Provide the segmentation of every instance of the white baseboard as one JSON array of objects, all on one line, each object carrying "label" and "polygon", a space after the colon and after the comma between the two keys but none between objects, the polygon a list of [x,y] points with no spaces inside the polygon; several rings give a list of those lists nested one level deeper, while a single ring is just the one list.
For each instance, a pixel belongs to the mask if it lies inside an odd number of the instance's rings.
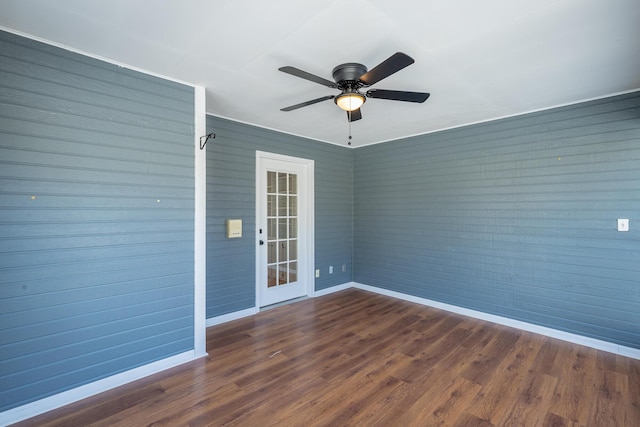
[{"label": "white baseboard", "polygon": [[189,351],[164,359],[118,374],[33,402],[0,413],[0,426],[4,426],[18,422],[64,406],[117,387],[165,370],[197,359],[194,351]]},{"label": "white baseboard", "polygon": [[315,291],[315,293],[314,297],[318,297],[327,295],[344,290],[355,287],[355,286],[354,282],[348,282],[350,283],[346,283],[317,291]]},{"label": "white baseboard", "polygon": [[[313,297],[320,297],[351,288],[360,289],[439,309],[494,323],[499,324],[581,345],[640,360],[640,349],[623,346],[618,344],[596,339],[530,323],[457,306],[423,298],[381,288],[354,282],[349,282],[315,292]],[[211,326],[255,314],[259,311],[255,309],[249,309],[206,320],[207,326]]]},{"label": "white baseboard", "polygon": [[521,321],[465,308],[423,298],[358,283],[353,283],[353,287],[364,290],[443,310],[503,325],[581,345],[631,358],[640,360],[640,349],[632,348],[609,342],[533,324]]},{"label": "white baseboard", "polygon": [[224,323],[253,315],[259,312],[256,307],[247,309],[230,313],[223,315],[210,318],[206,319],[206,326],[208,327]]},{"label": "white baseboard", "polygon": [[[208,318],[206,322],[207,327],[213,326],[250,316],[256,314],[261,311],[254,307],[247,309],[234,312],[219,316]],[[339,285],[317,291],[314,291],[313,298],[322,296],[354,287],[354,283],[352,282]]]}]

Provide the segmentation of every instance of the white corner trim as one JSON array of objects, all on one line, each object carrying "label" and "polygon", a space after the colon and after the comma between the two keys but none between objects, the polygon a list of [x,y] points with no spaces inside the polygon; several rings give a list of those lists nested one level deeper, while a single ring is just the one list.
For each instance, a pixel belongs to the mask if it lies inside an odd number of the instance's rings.
[{"label": "white corner trim", "polygon": [[120,386],[194,360],[198,359],[194,351],[189,351],[167,358],[84,385],[69,390],[64,392],[11,409],[4,412],[0,413],[0,425],[4,426],[18,422],[81,400],[86,398]]},{"label": "white corner trim", "polygon": [[530,323],[457,306],[397,292],[358,283],[354,283],[353,286],[359,289],[412,302],[431,307],[502,325],[516,328],[522,330],[569,342],[620,355],[631,358],[640,360],[640,349],[623,346],[618,344],[596,339]]},{"label": "white corner trim", "polygon": [[258,313],[260,311],[255,307],[247,309],[230,313],[223,315],[210,318],[207,319],[206,324],[207,327],[213,326],[250,316]]},{"label": "white corner trim", "polygon": [[194,89],[194,173],[195,178],[194,187],[194,317],[194,350],[197,357],[206,356],[206,350],[206,199],[207,195],[206,190],[206,146],[201,151],[200,146],[200,137],[206,134],[206,101],[205,88],[197,85]]}]

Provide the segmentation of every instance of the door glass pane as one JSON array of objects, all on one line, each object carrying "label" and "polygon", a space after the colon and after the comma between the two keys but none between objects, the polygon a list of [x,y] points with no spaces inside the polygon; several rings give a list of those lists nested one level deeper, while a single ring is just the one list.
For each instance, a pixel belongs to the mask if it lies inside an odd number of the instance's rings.
[{"label": "door glass pane", "polygon": [[278,264],[278,285],[282,285],[288,283],[288,263]]},{"label": "door glass pane", "polygon": [[275,195],[268,195],[267,198],[267,216],[275,216],[277,215],[277,211],[276,200],[277,196]]},{"label": "door glass pane", "polygon": [[298,258],[297,251],[297,240],[290,240],[289,243],[289,260],[295,260]]},{"label": "door glass pane", "polygon": [[289,194],[297,194],[297,175],[295,174],[290,174],[289,177]]},{"label": "door glass pane", "polygon": [[277,265],[267,266],[268,274],[268,282],[267,286],[270,287],[275,287],[277,284]]},{"label": "door glass pane", "polygon": [[279,241],[278,248],[278,260],[281,262],[287,261],[289,260],[288,253],[288,243],[285,239],[285,241]]},{"label": "door glass pane", "polygon": [[276,172],[267,171],[267,193],[276,193],[276,184],[277,186],[276,177]]},{"label": "door glass pane", "polygon": [[289,216],[297,216],[297,204],[298,200],[297,196],[290,196],[289,199]]},{"label": "door glass pane", "polygon": [[287,218],[279,218],[278,228],[278,239],[280,240],[289,238],[288,237],[288,229]]},{"label": "door glass pane", "polygon": [[274,263],[278,260],[276,259],[277,255],[277,242],[270,242],[269,241],[267,251],[268,249],[268,259],[267,261],[269,264]]},{"label": "door glass pane", "polygon": [[281,216],[286,216],[287,214],[287,201],[288,197],[285,195],[280,195],[282,196],[278,196],[278,215]]},{"label": "door glass pane", "polygon": [[291,262],[289,265],[289,281],[290,283],[298,281],[297,280],[297,262]]},{"label": "door glass pane", "polygon": [[275,218],[269,218],[267,221],[267,239],[270,240],[276,240],[277,238],[277,228],[276,230],[277,224],[277,219]]},{"label": "door glass pane", "polygon": [[287,194],[287,192],[288,174],[280,172],[279,174],[278,172],[278,193],[281,194]]},{"label": "door glass pane", "polygon": [[297,218],[290,218],[289,221],[289,238],[297,238],[298,236]]}]

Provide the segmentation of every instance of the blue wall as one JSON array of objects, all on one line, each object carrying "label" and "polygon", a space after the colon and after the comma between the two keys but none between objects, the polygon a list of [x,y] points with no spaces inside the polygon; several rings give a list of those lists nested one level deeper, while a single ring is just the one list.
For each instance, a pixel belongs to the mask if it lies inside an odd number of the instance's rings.
[{"label": "blue wall", "polygon": [[[251,126],[215,117],[209,116],[207,120],[208,132],[214,132],[217,136],[207,144],[207,317],[214,317],[240,310],[255,307],[255,184],[256,150],[315,160],[315,268],[321,269],[321,276],[315,280],[315,290],[321,290],[335,285],[351,282],[352,272],[352,151],[348,148],[319,142]],[[241,218],[243,222],[243,237],[239,239],[226,239],[225,220],[229,218]],[[329,275],[329,265],[334,265],[334,273]],[[346,273],[341,269],[346,264]]]},{"label": "blue wall", "polygon": [[[563,330],[640,349],[640,92],[627,95],[355,149],[354,154],[354,281],[361,283]],[[616,232],[616,218],[630,218],[631,232]]]},{"label": "blue wall", "polygon": [[0,31],[0,345],[0,412],[145,364],[193,349],[194,177],[194,88],[152,77]]}]

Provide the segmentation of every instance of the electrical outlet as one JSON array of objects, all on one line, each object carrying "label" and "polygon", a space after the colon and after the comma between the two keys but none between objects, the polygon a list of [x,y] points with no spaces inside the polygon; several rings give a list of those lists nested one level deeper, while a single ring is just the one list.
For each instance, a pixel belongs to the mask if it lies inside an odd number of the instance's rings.
[{"label": "electrical outlet", "polygon": [[629,219],[618,219],[617,222],[617,230],[621,232],[628,232],[629,230]]},{"label": "electrical outlet", "polygon": [[346,272],[346,264],[342,264],[342,272]]},{"label": "electrical outlet", "polygon": [[315,271],[315,278],[319,278],[320,276],[320,271],[321,270],[317,269]]},{"label": "electrical outlet", "polygon": [[329,274],[333,274],[333,266],[329,266]]}]

